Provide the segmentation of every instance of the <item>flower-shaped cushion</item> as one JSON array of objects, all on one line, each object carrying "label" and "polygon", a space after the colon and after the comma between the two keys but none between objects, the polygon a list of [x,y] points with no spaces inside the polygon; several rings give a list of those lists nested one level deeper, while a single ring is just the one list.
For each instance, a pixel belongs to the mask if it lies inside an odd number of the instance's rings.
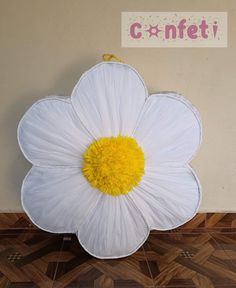
[{"label": "flower-shaped cushion", "polygon": [[117,258],[129,255],[137,250],[145,242],[151,229],[166,230],[175,228],[187,222],[197,213],[201,200],[201,190],[199,182],[189,163],[198,150],[202,137],[200,116],[197,111],[186,99],[174,93],[159,93],[149,96],[144,82],[136,70],[128,65],[114,62],[102,62],[83,74],[73,91],[71,97],[52,96],[38,101],[26,112],[19,124],[18,131],[18,141],[23,154],[33,166],[22,183],[22,206],[34,224],[44,230],[57,233],[76,233],[81,244],[89,253],[99,258]]}]

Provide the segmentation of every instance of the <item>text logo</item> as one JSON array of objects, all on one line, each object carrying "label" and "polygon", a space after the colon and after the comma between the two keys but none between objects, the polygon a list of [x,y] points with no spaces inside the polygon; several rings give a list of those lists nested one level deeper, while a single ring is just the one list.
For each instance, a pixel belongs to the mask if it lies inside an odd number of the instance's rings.
[{"label": "text logo", "polygon": [[227,12],[122,12],[122,47],[227,47]]}]

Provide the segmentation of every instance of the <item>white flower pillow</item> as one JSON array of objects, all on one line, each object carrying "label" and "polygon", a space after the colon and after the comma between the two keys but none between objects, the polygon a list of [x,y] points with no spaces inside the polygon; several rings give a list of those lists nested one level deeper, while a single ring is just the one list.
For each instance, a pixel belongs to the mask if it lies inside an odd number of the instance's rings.
[{"label": "white flower pillow", "polygon": [[201,200],[201,190],[199,182],[189,163],[196,153],[201,142],[202,133],[200,117],[197,111],[186,99],[174,93],[160,93],[149,96],[144,82],[136,70],[128,65],[114,62],[102,62],[83,74],[73,91],[71,97],[52,96],[38,101],[24,115],[18,127],[18,141],[23,154],[33,166],[22,183],[22,206],[34,224],[46,231],[58,233],[76,233],[81,244],[86,251],[98,258],[118,258],[132,254],[144,243],[152,229],[167,230],[175,228],[187,222],[197,213]]}]

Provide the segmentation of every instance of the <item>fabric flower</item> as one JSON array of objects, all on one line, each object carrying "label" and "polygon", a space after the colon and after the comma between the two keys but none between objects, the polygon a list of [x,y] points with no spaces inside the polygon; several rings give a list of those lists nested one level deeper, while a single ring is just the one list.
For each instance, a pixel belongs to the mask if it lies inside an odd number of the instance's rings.
[{"label": "fabric flower", "polygon": [[132,254],[144,243],[152,229],[163,230],[173,229],[187,222],[197,213],[201,199],[201,189],[197,177],[189,164],[199,147],[201,140],[201,122],[197,110],[184,98],[174,93],[158,93],[149,96],[144,82],[136,70],[128,65],[114,62],[102,62],[83,74],[73,91],[71,97],[52,96],[38,101],[26,112],[19,124],[18,131],[18,141],[23,154],[33,166],[23,181],[22,190],[22,206],[34,224],[46,231],[58,233],[76,233],[81,244],[90,254],[98,258],[118,258]]}]

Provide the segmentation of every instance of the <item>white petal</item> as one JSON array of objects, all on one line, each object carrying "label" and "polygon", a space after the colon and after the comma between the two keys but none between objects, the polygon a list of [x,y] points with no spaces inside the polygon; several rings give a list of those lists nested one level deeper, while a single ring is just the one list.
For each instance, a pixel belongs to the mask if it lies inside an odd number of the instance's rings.
[{"label": "white petal", "polygon": [[87,251],[92,255],[98,258],[118,258],[127,256],[135,252],[144,242],[148,236],[149,230],[145,221],[140,212],[133,203],[128,195],[116,196],[109,196],[104,194],[95,207],[87,216],[85,221],[80,228],[78,232],[78,238],[81,244],[84,248]]},{"label": "white petal", "polygon": [[131,67],[125,64],[110,62],[102,62],[83,74],[78,83],[75,87],[72,93],[72,103],[80,118],[84,124],[96,139],[97,138],[108,136],[117,136],[118,134],[127,135],[131,135],[134,129],[136,122],[147,96],[147,91],[144,82],[136,71]]},{"label": "white petal", "polygon": [[82,124],[74,110],[69,99],[67,99],[56,97],[50,97],[38,101],[27,111],[21,120],[18,127],[18,138],[19,144],[24,155],[32,164],[40,166],[64,165],[75,166],[81,166],[82,155],[87,145],[93,141],[92,137]]},{"label": "white petal", "polygon": [[81,173],[80,168],[74,167],[57,167],[53,168],[39,167],[33,167],[28,174],[23,182],[21,196],[22,204],[25,211],[35,225],[44,230],[57,233],[73,233],[77,231],[79,226],[84,220],[88,211],[94,207],[101,196],[102,193],[92,188],[85,179]]},{"label": "white petal", "polygon": [[153,166],[158,165],[161,163],[188,163],[193,157],[197,151],[200,145],[202,136],[201,121],[197,110],[185,99],[181,96],[171,93],[166,94],[161,94],[151,95],[146,102],[136,129],[134,136],[143,148],[145,153],[146,161],[146,166]]},{"label": "white petal", "polygon": [[140,184],[131,192],[129,194],[132,199],[142,212],[148,224],[150,229],[165,230],[173,229],[185,223],[194,217],[198,210],[201,200],[201,188],[197,177],[193,171],[189,166],[183,167],[174,167],[158,166],[157,168],[147,168]]}]

